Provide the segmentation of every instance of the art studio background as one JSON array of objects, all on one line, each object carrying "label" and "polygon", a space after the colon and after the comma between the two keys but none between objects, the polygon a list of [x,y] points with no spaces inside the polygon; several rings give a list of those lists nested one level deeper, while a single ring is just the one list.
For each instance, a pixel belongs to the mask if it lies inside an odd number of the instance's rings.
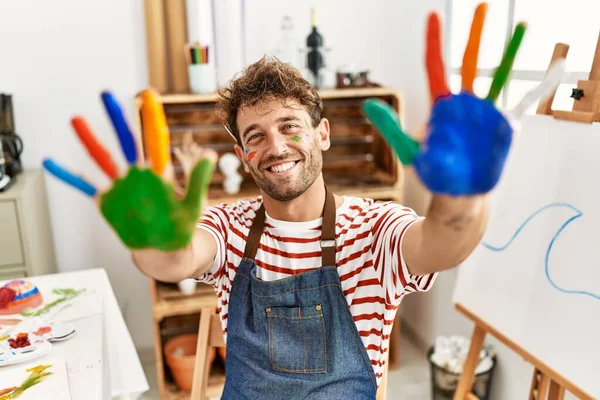
[{"label": "art studio background", "polygon": [[[0,3],[0,28],[4,60],[0,65],[0,92],[11,93],[16,131],[25,146],[20,160],[25,169],[39,169],[43,158],[50,154],[95,182],[109,184],[73,137],[69,122],[74,113],[85,115],[99,137],[114,155],[120,151],[109,121],[100,105],[99,93],[108,87],[122,101],[130,121],[136,121],[134,98],[150,82],[144,5],[142,1],[98,0],[62,0],[46,1],[23,0]],[[397,90],[401,96],[403,121],[408,130],[414,132],[424,124],[430,110],[424,62],[426,16],[432,10],[438,10],[444,17],[445,48],[450,83],[455,91],[460,87],[459,67],[476,1],[426,0],[415,2],[389,0],[330,2],[298,0],[220,0],[220,6],[212,4],[213,28],[208,58],[214,57],[216,84],[223,84],[232,74],[266,54],[294,58],[294,64],[305,72],[306,40],[311,31],[311,20],[315,21],[324,41],[324,88],[337,86],[337,73],[368,71],[368,82]],[[561,42],[570,43],[568,73],[558,91],[554,105],[556,109],[571,109],[573,100],[569,95],[577,80],[587,78],[598,36],[600,5],[593,0],[571,0],[567,7],[557,0],[490,0],[481,48],[480,73],[474,88],[483,92],[489,85],[493,71],[516,21],[528,21],[528,32],[515,63],[511,81],[501,100],[501,106],[510,107],[530,88],[543,77],[555,44]],[[130,255],[88,199],[57,181],[46,179],[46,192],[57,271],[62,272],[103,267],[107,272],[133,340],[143,360],[153,357],[152,313],[148,281],[133,265]],[[402,330],[423,354],[439,335],[471,335],[472,324],[453,309],[452,296],[457,270],[441,273],[431,292],[407,296],[400,309]],[[492,399],[515,399],[527,391],[531,382],[531,366],[493,339],[488,339],[496,348],[499,362],[495,371]],[[427,210],[428,198],[411,170],[404,171],[404,203],[422,214]],[[282,25],[294,27],[288,39],[283,38]],[[293,43],[294,49],[282,47],[282,43]],[[167,75],[166,85],[172,87],[173,83]],[[194,1],[180,1],[189,7]],[[220,39],[229,44],[219,47]]]}]

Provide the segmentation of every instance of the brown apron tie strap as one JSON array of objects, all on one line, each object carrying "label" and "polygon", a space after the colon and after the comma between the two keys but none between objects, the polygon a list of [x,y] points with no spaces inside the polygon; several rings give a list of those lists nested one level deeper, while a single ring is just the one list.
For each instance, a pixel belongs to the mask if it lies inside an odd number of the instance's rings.
[{"label": "brown apron tie strap", "polygon": [[258,209],[247,239],[244,254],[244,258],[254,259],[255,256],[259,247],[260,239],[264,229],[265,211],[262,203],[259,209]]},{"label": "brown apron tie strap", "polygon": [[[335,230],[336,213],[335,200],[332,192],[326,188],[326,197],[323,211],[322,230],[320,242],[319,242],[322,249],[322,266],[335,266],[336,262],[335,257],[336,253]],[[253,259],[256,255],[264,228],[265,212],[263,203],[258,210],[247,238],[244,254],[244,258]]]},{"label": "brown apron tie strap", "polygon": [[335,200],[332,192],[329,191],[326,186],[326,197],[323,211],[322,230],[320,245],[322,249],[322,266],[336,266],[336,261],[335,257],[336,253],[335,228],[336,214]]}]

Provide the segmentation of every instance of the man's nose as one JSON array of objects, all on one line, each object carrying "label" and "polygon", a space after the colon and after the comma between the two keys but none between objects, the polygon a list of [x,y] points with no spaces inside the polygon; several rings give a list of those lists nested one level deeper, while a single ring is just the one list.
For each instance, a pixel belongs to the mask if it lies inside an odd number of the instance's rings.
[{"label": "man's nose", "polygon": [[278,132],[269,135],[269,155],[278,156],[288,151],[287,145],[288,137]]}]

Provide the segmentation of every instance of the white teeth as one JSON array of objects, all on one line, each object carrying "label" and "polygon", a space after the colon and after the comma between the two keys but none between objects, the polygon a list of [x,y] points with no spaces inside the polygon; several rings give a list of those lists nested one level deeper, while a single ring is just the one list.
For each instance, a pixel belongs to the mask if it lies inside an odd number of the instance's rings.
[{"label": "white teeth", "polygon": [[288,162],[286,163],[274,166],[271,167],[271,171],[279,173],[284,172],[292,168],[295,164],[295,162]]}]

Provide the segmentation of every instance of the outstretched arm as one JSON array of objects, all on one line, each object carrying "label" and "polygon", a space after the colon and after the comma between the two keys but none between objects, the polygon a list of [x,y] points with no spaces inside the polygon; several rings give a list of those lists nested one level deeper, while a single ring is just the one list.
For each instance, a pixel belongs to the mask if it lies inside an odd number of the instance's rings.
[{"label": "outstretched arm", "polygon": [[200,229],[196,229],[191,241],[185,248],[169,252],[152,249],[132,250],[132,258],[137,268],[144,274],[154,279],[165,282],[178,282],[184,279],[191,278],[197,278],[208,271],[215,257],[217,250],[217,246],[213,237],[207,231]]},{"label": "outstretched arm", "polygon": [[371,99],[364,103],[363,110],[394,149],[404,165],[412,165],[424,185],[432,192],[433,196],[426,218],[416,221],[404,234],[401,251],[410,273],[414,275],[422,275],[440,271],[457,266],[469,256],[481,239],[485,230],[488,212],[488,194],[499,181],[513,138],[513,132],[518,126],[518,117],[539,98],[548,94],[560,81],[564,68],[563,64],[555,64],[540,85],[527,95],[511,113],[503,114],[494,105],[507,79],[525,30],[525,24],[518,24],[500,65],[495,74],[487,97],[480,99],[473,94],[473,81],[475,77],[479,44],[486,8],[485,3],[477,7],[463,61],[462,76],[462,90],[460,94],[452,94],[446,83],[440,45],[440,23],[437,14],[431,14],[428,23],[426,61],[431,99],[433,106],[428,126],[429,135],[424,143],[419,143],[403,132],[396,114],[386,103]]},{"label": "outstretched arm", "polygon": [[190,277],[198,276],[208,270],[216,254],[216,242],[210,234],[196,228],[216,160],[216,153],[209,151],[196,151],[186,165],[187,193],[178,196],[172,183],[172,168],[169,149],[169,134],[163,108],[154,92],[147,90],[142,94],[142,119],[150,166],[140,165],[134,140],[118,101],[108,92],[102,93],[102,99],[116,132],[129,167],[122,177],[110,155],[96,139],[82,117],[73,118],[72,124],[78,136],[90,155],[113,183],[107,191],[99,192],[93,184],[71,173],[50,159],[44,161],[44,168],[53,175],[89,196],[98,205],[103,216],[123,242],[131,251],[136,266],[145,274],[157,280],[175,282]]},{"label": "outstretched arm", "polygon": [[[426,218],[415,223],[407,232],[403,242],[403,254],[411,274],[423,275],[455,267],[467,258],[482,238],[487,220],[487,194],[480,194],[465,196],[456,196],[439,194],[433,196]],[[429,76],[431,99],[434,104],[439,99],[451,95],[446,83],[440,43],[440,28],[437,16],[431,15],[428,23],[426,64]],[[476,9],[467,46],[463,57],[462,78],[463,91],[473,94],[473,84],[476,74],[480,40],[488,4],[479,4]],[[512,55],[507,52],[503,61],[509,70],[516,51],[516,47]]]},{"label": "outstretched arm", "polygon": [[416,222],[407,230],[403,242],[403,255],[411,274],[416,275],[424,275],[455,267],[465,260],[475,248],[483,236],[487,220],[487,196],[481,195],[470,197],[453,197],[441,195],[433,196],[426,218]]}]

